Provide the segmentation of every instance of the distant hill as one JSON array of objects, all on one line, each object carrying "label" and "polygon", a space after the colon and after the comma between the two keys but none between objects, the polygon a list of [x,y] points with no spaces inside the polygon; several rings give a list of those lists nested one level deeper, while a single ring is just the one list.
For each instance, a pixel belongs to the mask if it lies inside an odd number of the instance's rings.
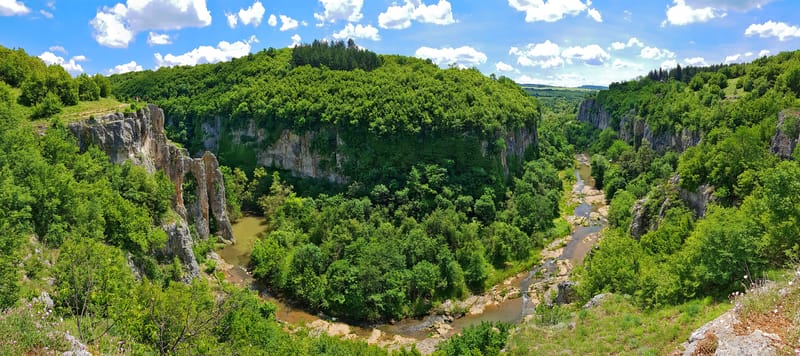
[{"label": "distant hill", "polygon": [[583,99],[589,96],[593,96],[597,91],[607,89],[606,87],[585,85],[580,87],[562,87],[539,84],[519,84],[530,96],[533,96],[540,100],[543,104],[553,106],[555,101],[566,100],[569,104],[577,106]]}]

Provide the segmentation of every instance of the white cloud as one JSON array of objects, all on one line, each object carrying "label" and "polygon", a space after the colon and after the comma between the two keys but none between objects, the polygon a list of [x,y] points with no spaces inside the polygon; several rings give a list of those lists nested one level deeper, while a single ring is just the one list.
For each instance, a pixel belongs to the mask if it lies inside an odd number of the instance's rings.
[{"label": "white cloud", "polygon": [[761,57],[768,56],[771,52],[772,51],[766,50],[761,50],[758,55],[759,59]]},{"label": "white cloud", "polygon": [[67,61],[65,58],[58,56],[52,52],[44,52],[38,56],[42,61],[49,65],[59,65],[65,69],[69,73],[74,75],[80,73],[84,71],[81,65],[76,62],[86,61],[86,57],[81,55],[72,57]]},{"label": "white cloud", "polygon": [[678,64],[677,60],[673,59],[668,59],[670,60],[666,60],[659,66],[661,67],[659,68],[666,69],[676,68]]},{"label": "white cloud", "polygon": [[292,40],[292,44],[288,47],[292,48],[296,47],[300,45],[302,40],[301,36],[298,34],[294,34],[291,38]]},{"label": "white cloud", "polygon": [[645,46],[647,47],[642,48],[641,53],[640,51],[640,56],[645,59],[651,59],[658,60],[668,58],[675,58],[675,53],[669,50],[665,49],[658,49],[660,48]]},{"label": "white cloud", "polygon": [[687,5],[685,0],[673,0],[673,6],[667,8],[666,14],[668,18],[660,25],[664,26],[668,24],[677,26],[681,26],[699,22],[706,22],[712,19],[726,16],[725,13],[710,6],[699,8],[694,8],[689,5]]},{"label": "white cloud", "polygon": [[149,32],[147,41],[148,45],[152,46],[157,45],[163,45],[172,44],[171,39],[169,35],[167,34],[160,34],[153,32]]},{"label": "white cloud", "polygon": [[708,65],[703,57],[694,57],[690,58],[685,58],[684,61],[687,64],[691,66],[706,66]]},{"label": "white cloud", "polygon": [[743,55],[748,58],[753,56],[754,53],[750,51],[747,52]]},{"label": "white cloud", "polygon": [[107,70],[107,74],[111,75],[112,74],[119,74],[131,72],[142,71],[143,67],[135,62],[136,61],[132,61],[127,63],[118,65],[111,69]]},{"label": "white cloud", "polygon": [[276,26],[278,22],[277,17],[273,14],[271,14],[268,19],[268,25],[274,27]]},{"label": "white cloud", "polygon": [[352,22],[359,22],[363,16],[361,12],[363,4],[363,0],[318,0],[323,4],[324,10],[322,13],[315,13],[314,17],[321,22],[328,22],[332,23],[341,20]]},{"label": "white cloud", "polygon": [[282,23],[282,25],[279,30],[282,31],[286,31],[294,29],[298,27],[298,21],[288,16],[282,15],[280,15],[280,19]]},{"label": "white cloud", "polygon": [[757,35],[762,38],[777,37],[781,42],[793,37],[800,37],[800,27],[795,26],[780,22],[775,22],[770,20],[762,24],[751,24],[745,31],[745,36],[752,36]]},{"label": "white cloud", "polygon": [[739,60],[743,58],[741,54],[733,54],[735,55],[730,55],[725,57],[724,63],[731,63],[738,62]]},{"label": "white cloud", "polygon": [[447,47],[441,48],[421,47],[416,50],[415,55],[416,57],[429,59],[438,65],[442,66],[446,66],[454,64],[462,68],[476,66],[485,63],[488,57],[483,53],[469,46],[463,46],[458,48]]},{"label": "white cloud", "polygon": [[597,22],[603,22],[602,17],[599,11],[594,8],[591,8],[587,10],[587,15]]},{"label": "white cloud", "polygon": [[359,24],[354,26],[352,23],[348,23],[342,30],[331,35],[333,38],[342,40],[352,38],[358,38],[369,39],[373,41],[380,41],[379,30],[371,25],[366,25],[366,26]]},{"label": "white cloud", "polygon": [[514,70],[513,66],[512,66],[501,61],[495,64],[495,67],[496,71],[501,72],[507,72],[512,71]]},{"label": "white cloud", "polygon": [[451,4],[446,0],[440,0],[437,4],[427,5],[418,0],[406,0],[404,5],[393,5],[388,7],[386,11],[379,14],[378,21],[380,27],[387,29],[404,29],[411,26],[411,21],[417,21],[423,23],[431,23],[439,25],[448,25],[456,22],[453,16]]},{"label": "white cloud", "polygon": [[[43,9],[39,11],[40,14],[49,19],[51,19],[54,17],[53,13],[47,11]],[[2,0],[0,0],[1,3]]]},{"label": "white cloud", "polygon": [[639,39],[635,37],[631,37],[627,42],[628,43],[620,42],[613,42],[611,46],[612,49],[617,50],[621,50],[627,48],[629,48],[635,46],[642,48],[644,45]]},{"label": "white cloud", "polygon": [[615,59],[612,64],[611,67],[615,70],[633,70],[640,71],[644,70],[644,66],[638,63],[636,63],[619,59]]},{"label": "white cloud", "polygon": [[564,61],[561,57],[561,50],[559,45],[548,40],[544,41],[546,42],[534,44],[528,44],[525,48],[521,49],[517,47],[510,47],[509,54],[517,56],[517,63],[523,66],[541,67],[543,69],[564,65]]},{"label": "white cloud", "polygon": [[414,14],[416,20],[422,23],[430,23],[438,25],[448,25],[456,22],[453,16],[451,4],[445,0],[441,0],[436,4],[430,5],[426,5],[420,2],[419,6],[415,9]]},{"label": "white cloud", "polygon": [[54,52],[60,52],[64,54],[68,54],[67,53],[66,49],[62,46],[61,46],[55,45],[57,46],[53,46],[49,47],[49,51]]},{"label": "white cloud", "polygon": [[246,26],[251,24],[255,27],[259,26],[262,20],[265,13],[265,9],[260,1],[256,1],[255,3],[246,9],[239,9],[238,16],[242,23],[242,24]]},{"label": "white cloud", "polygon": [[0,16],[7,16],[24,15],[29,13],[30,9],[23,4],[22,2],[13,0],[0,0]]},{"label": "white cloud", "polygon": [[163,1],[149,0],[128,0],[126,4],[118,3],[112,7],[103,7],[90,22],[94,29],[95,40],[103,46],[119,48],[126,48],[138,32],[149,30],[175,30],[187,27],[204,27],[210,25],[212,18],[204,0],[167,0]]},{"label": "white cloud", "polygon": [[258,43],[258,39],[253,35],[247,40],[238,41],[231,43],[224,41],[219,42],[217,46],[201,46],[189,52],[179,55],[168,54],[164,55],[157,53],[154,55],[157,68],[168,66],[188,65],[192,65],[208,63],[214,63],[244,56],[250,53],[252,43]]},{"label": "white cloud", "polygon": [[516,10],[526,13],[525,22],[532,22],[542,21],[549,22],[554,22],[562,19],[567,15],[575,16],[585,11],[589,12],[589,16],[596,20],[601,19],[600,13],[594,8],[594,15],[588,7],[592,2],[588,0],[586,4],[580,0],[508,0],[508,4]]},{"label": "white cloud", "polygon": [[593,44],[584,47],[578,46],[570,47],[562,51],[561,55],[569,64],[573,60],[579,60],[590,65],[600,65],[610,58],[610,55],[598,45]]},{"label": "white cloud", "polygon": [[228,24],[231,29],[232,27],[232,29],[236,27],[238,23],[238,19],[237,14],[229,13],[225,12],[224,14],[226,18]]}]

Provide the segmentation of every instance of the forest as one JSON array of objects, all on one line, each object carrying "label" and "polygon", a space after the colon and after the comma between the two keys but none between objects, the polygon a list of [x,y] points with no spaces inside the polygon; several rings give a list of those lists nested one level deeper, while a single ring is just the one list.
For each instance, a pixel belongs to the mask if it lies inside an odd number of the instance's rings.
[{"label": "forest", "polygon": [[[544,240],[555,232],[563,186],[558,171],[571,165],[570,149],[564,140],[544,138],[537,148],[533,144],[523,157],[508,157],[508,167],[501,166],[499,156],[505,149],[504,135],[521,129],[536,130],[541,110],[536,101],[508,78],[490,79],[473,69],[440,69],[428,61],[398,56],[380,56],[358,48],[353,44],[319,42],[290,49],[271,49],[226,63],[128,74],[111,78],[115,95],[145,97],[163,107],[173,121],[173,138],[193,148],[204,140],[196,128],[216,116],[229,117],[228,128],[252,119],[259,127],[332,133],[316,147],[323,153],[338,150],[347,156],[340,172],[350,180],[344,186],[299,179],[270,167],[252,168],[219,148],[221,163],[233,166],[226,170],[229,196],[244,210],[263,214],[269,222],[266,236],[255,245],[252,262],[253,274],[294,302],[306,308],[349,320],[388,320],[426,314],[437,302],[481,292],[533,262]],[[337,148],[337,136],[345,142],[344,148]],[[542,146],[552,154],[542,155]],[[202,82],[186,78],[204,78]]]},{"label": "forest", "polygon": [[[580,291],[585,299],[606,290],[631,295],[642,305],[651,308],[708,296],[722,301],[733,292],[740,291],[770,271],[790,267],[796,263],[800,249],[797,203],[800,195],[795,183],[800,168],[793,154],[780,157],[775,150],[778,137],[784,134],[795,146],[798,134],[797,108],[800,103],[800,52],[785,52],[775,56],[761,58],[750,63],[656,72],[637,80],[612,84],[608,91],[600,91],[595,99],[611,114],[609,127],[596,134],[594,142],[585,146],[592,154],[592,172],[610,204],[609,221],[611,225],[599,247],[579,272]],[[618,132],[628,130],[619,123],[626,117],[644,121],[653,132],[665,135],[679,134],[684,128],[701,133],[700,143],[681,152],[668,149],[663,152],[655,151],[648,140],[634,134],[628,141],[620,140]],[[685,197],[692,193],[706,195],[707,206],[698,211]]]}]

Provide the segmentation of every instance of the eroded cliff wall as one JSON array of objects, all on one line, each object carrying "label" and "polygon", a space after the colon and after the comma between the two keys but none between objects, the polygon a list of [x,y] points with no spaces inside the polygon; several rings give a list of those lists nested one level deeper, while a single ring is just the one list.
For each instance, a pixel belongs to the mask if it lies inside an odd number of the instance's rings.
[{"label": "eroded cliff wall", "polygon": [[619,138],[637,147],[646,140],[655,151],[661,152],[672,150],[683,152],[689,147],[697,145],[701,138],[701,133],[684,128],[679,132],[674,133],[666,132],[655,132],[649,124],[634,111],[630,111],[622,117],[613,118],[604,107],[594,99],[587,99],[582,102],[579,108],[577,116],[578,121],[585,122],[601,130],[611,128],[618,132]]},{"label": "eroded cliff wall", "polygon": [[[164,171],[175,186],[173,207],[180,217],[180,221],[163,226],[169,237],[167,253],[179,256],[187,266],[190,274],[195,274],[199,271],[195,257],[191,252],[189,232],[186,222],[194,223],[197,233],[196,238],[205,239],[209,237],[212,218],[218,230],[217,232],[223,240],[233,242],[232,228],[226,212],[226,200],[224,182],[217,160],[213,153],[205,152],[200,158],[192,158],[185,149],[179,147],[167,139],[164,130],[164,112],[154,105],[149,105],[134,113],[117,113],[70,124],[69,129],[77,138],[82,151],[90,145],[96,145],[107,154],[113,163],[119,164],[129,160],[134,164],[144,167],[151,173],[160,170]],[[195,181],[194,201],[185,203],[183,187],[187,178]]]}]

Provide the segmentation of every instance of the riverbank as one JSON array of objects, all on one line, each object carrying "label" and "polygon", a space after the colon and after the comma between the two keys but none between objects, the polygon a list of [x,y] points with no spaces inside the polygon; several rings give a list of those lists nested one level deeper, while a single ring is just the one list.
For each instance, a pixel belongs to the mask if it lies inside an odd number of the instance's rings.
[{"label": "riverbank", "polygon": [[540,252],[541,262],[530,269],[507,278],[482,295],[474,295],[462,300],[447,300],[439,306],[429,315],[419,319],[409,318],[390,324],[366,325],[349,325],[321,315],[313,315],[285,304],[269,295],[266,289],[258,286],[245,268],[254,242],[263,229],[257,218],[245,217],[232,226],[239,246],[227,246],[218,253],[217,269],[224,273],[227,282],[245,287],[257,289],[262,297],[279,306],[275,317],[291,329],[302,325],[317,334],[322,333],[347,339],[362,339],[369,343],[393,350],[413,345],[424,354],[432,353],[438,343],[460,332],[465,327],[485,321],[519,323],[533,315],[536,306],[558,288],[558,284],[566,281],[574,266],[581,263],[588,252],[600,238],[600,233],[606,222],[608,209],[605,203],[603,192],[592,187],[588,155],[576,155],[575,179],[566,205],[575,208],[563,217],[570,225],[571,233],[553,241]]}]

